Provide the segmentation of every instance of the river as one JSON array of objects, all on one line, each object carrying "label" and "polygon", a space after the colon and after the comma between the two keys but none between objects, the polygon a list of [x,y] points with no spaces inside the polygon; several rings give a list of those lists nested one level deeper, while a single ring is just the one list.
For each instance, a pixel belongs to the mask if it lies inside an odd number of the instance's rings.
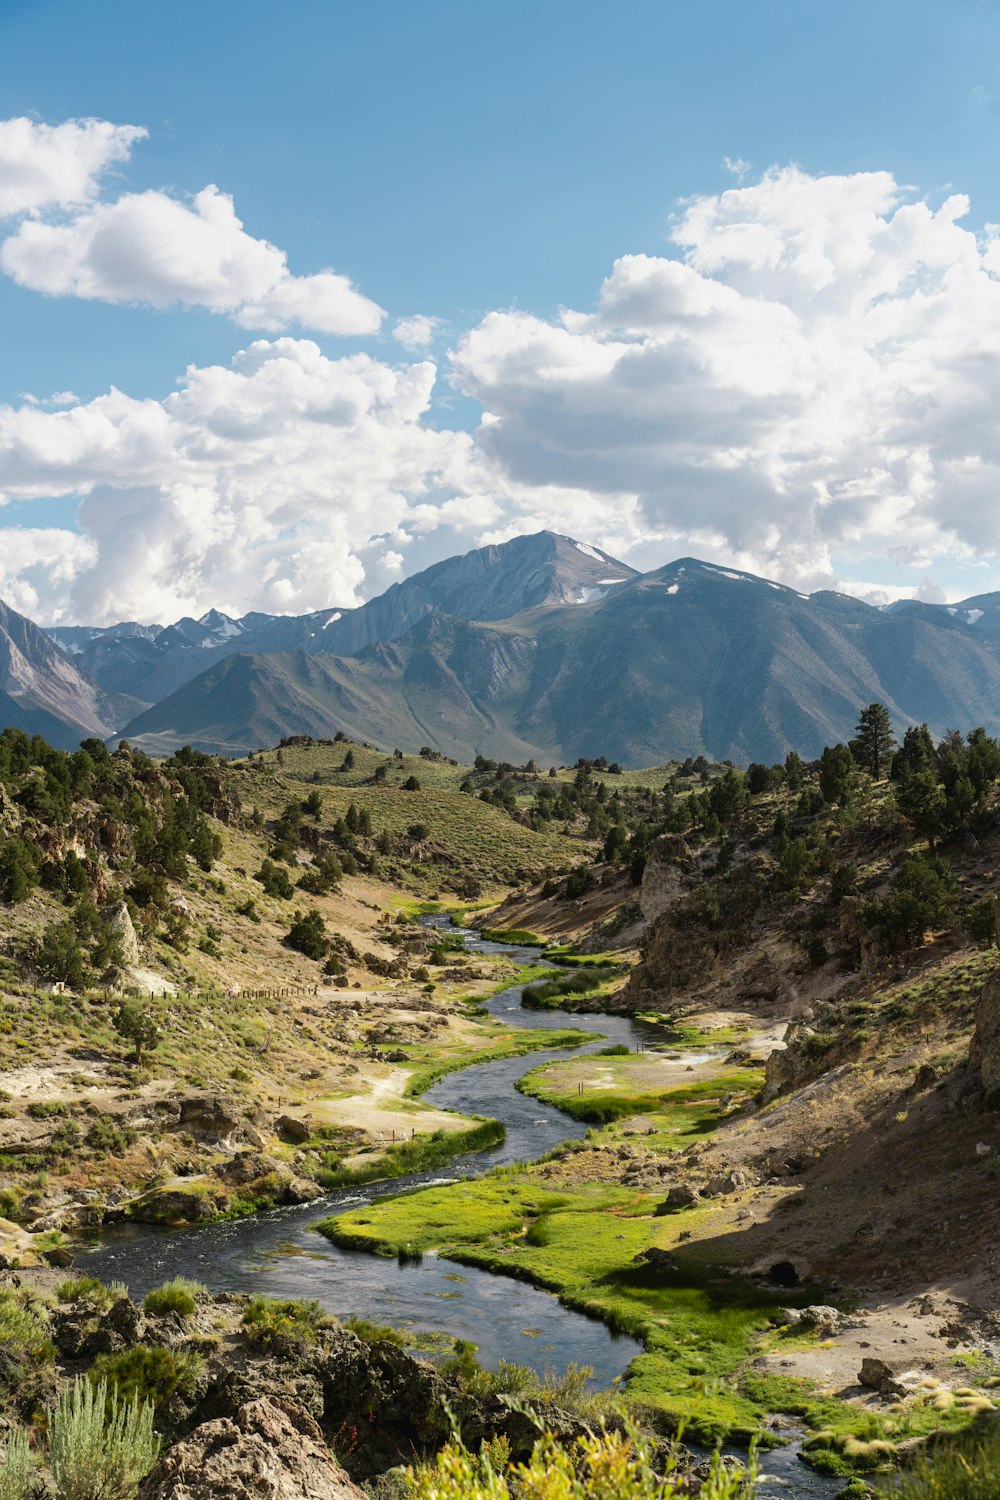
[{"label": "river", "polygon": [[[408,1264],[335,1246],[314,1231],[316,1221],[406,1189],[483,1174],[498,1165],[538,1158],[565,1140],[582,1137],[588,1128],[553,1107],[517,1092],[515,1081],[538,1064],[616,1043],[663,1046],[663,1030],[624,1016],[582,1012],[567,1018],[521,1006],[522,985],[516,983],[484,1002],[488,1011],[509,1025],[531,1029],[566,1023],[595,1035],[583,1049],[551,1049],[521,1057],[476,1064],[446,1076],[422,1097],[436,1107],[501,1119],[507,1135],[499,1146],[453,1159],[446,1177],[426,1172],[330,1194],[303,1207],[275,1210],[244,1219],[176,1229],[129,1223],[103,1231],[100,1244],[80,1258],[88,1273],[107,1281],[121,1280],[137,1298],[170,1277],[181,1275],[198,1280],[214,1292],[260,1293],[277,1297],[315,1298],[328,1312],[419,1331],[440,1331],[478,1344],[481,1362],[495,1368],[501,1357],[537,1370],[562,1369],[570,1361],[593,1367],[595,1383],[604,1387],[623,1374],[641,1345],[626,1337],[616,1337],[601,1323],[565,1308],[550,1294],[473,1267],[460,1267],[432,1255]],[[765,1454],[762,1465],[770,1489],[803,1500],[834,1496],[841,1484],[806,1471],[790,1447]],[[488,942],[472,929],[458,929],[468,952],[503,954],[524,965],[538,963],[538,950]],[[447,918],[430,917],[426,925],[446,926]],[[682,1070],[690,1058],[678,1053],[677,1069]]]}]

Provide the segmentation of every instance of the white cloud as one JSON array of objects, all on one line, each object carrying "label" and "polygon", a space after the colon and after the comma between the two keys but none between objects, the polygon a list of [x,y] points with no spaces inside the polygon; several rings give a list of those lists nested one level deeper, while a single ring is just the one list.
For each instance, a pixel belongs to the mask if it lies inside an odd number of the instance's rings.
[{"label": "white cloud", "polygon": [[71,207],[89,202],[96,195],[99,181],[112,164],[127,159],[135,142],[146,137],[147,131],[140,127],[114,124],[99,119],[75,119],[52,126],[20,116],[0,121],[0,217]]},{"label": "white cloud", "polygon": [[463,338],[453,356],[454,381],[486,409],[478,440],[483,451],[518,485],[568,486],[605,497],[638,562],[651,564],[681,547],[809,587],[830,586],[843,560],[875,553],[922,568],[944,553],[966,558],[1000,550],[1000,429],[995,420],[1000,387],[1000,234],[977,235],[961,223],[970,205],[957,194],[936,209],[912,199],[886,172],[815,178],[789,167],[767,173],[755,184],[684,202],[671,234],[683,258],[634,255],[616,261],[591,313],[567,311],[555,322],[515,312],[493,312]]},{"label": "white cloud", "polygon": [[[57,617],[107,623],[122,618],[172,618],[216,606],[235,613],[254,607],[280,612],[356,602],[366,574],[359,554],[370,535],[403,529],[407,538],[427,531],[427,512],[475,489],[476,459],[469,434],[434,431],[423,423],[436,371],[424,361],[396,370],[365,355],[331,361],[310,341],[284,338],[253,343],[227,366],[191,367],[179,389],[162,401],[136,400],[114,390],[89,403],[51,412],[34,405],[0,408],[0,490],[8,500],[82,493],[79,522],[83,535],[67,547],[64,533],[3,531],[5,553],[16,560],[6,578],[25,576],[25,538],[52,538],[50,555],[64,558],[64,572],[48,587],[32,574],[32,612],[49,622]],[[396,556],[382,547],[382,572],[397,571]]]},{"label": "white cloud", "polygon": [[432,343],[443,325],[441,319],[426,315],[414,315],[397,321],[393,329],[393,338],[407,349],[425,349]]},{"label": "white cloud", "polygon": [[[649,568],[689,552],[811,589],[825,586],[932,600],[941,558],[968,564],[1000,553],[1000,230],[966,228],[968,204],[959,194],[933,208],[880,172],[815,178],[791,167],[679,207],[671,255],[628,255],[615,262],[589,310],[568,310],[551,319],[493,311],[461,339],[451,356],[453,382],[484,407],[476,435],[435,429],[427,417],[436,368],[426,359],[395,367],[364,356],[329,361],[309,340],[256,341],[225,367],[190,368],[174,395],[140,402],[118,391],[56,411],[31,403],[0,411],[0,488],[15,498],[84,494],[79,520],[86,542],[68,554],[73,578],[51,589],[33,580],[40,615],[103,621],[202,613],[206,608],[296,610],[348,604],[451,552],[550,526]],[[291,278],[281,251],[245,234],[229,200],[212,188],[187,205],[158,194],[138,194],[76,213],[87,249],[62,260],[58,234],[31,275],[77,278],[83,288],[122,286],[158,305],[189,298],[248,322],[314,318],[323,293],[328,324],[349,319],[338,277]],[[105,219],[115,220],[114,246],[131,246],[118,281],[99,249]],[[891,582],[894,563],[929,577],[919,586]],[[837,583],[862,576],[881,555],[885,583]],[[171,231],[153,235],[148,214]]]},{"label": "white cloud", "polygon": [[0,247],[0,268],[20,284],[40,292],[115,303],[140,303],[162,308],[178,305],[195,305],[233,314],[242,326],[278,330],[297,324],[328,333],[352,335],[376,333],[384,315],[377,305],[357,292],[347,278],[328,271],[300,278],[289,274],[285,253],[268,242],[247,235],[230,197],[211,184],[187,203],[157,191],[123,195],[114,202],[95,204],[62,223],[27,218]]}]

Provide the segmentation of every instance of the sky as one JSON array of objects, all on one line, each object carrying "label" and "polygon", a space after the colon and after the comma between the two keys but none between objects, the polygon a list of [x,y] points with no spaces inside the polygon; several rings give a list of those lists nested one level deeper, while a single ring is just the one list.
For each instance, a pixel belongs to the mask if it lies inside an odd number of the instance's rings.
[{"label": "sky", "polygon": [[735,565],[807,590],[833,587],[879,603],[906,596],[944,602],[1000,588],[1000,181],[1000,6],[964,0],[803,5],[800,0],[627,0],[616,7],[590,0],[293,0],[281,7],[239,0],[143,5],[106,0],[0,0],[0,597],[43,624],[170,620],[208,610],[294,612],[356,603],[440,558],[548,526],[649,570],[685,554]]}]

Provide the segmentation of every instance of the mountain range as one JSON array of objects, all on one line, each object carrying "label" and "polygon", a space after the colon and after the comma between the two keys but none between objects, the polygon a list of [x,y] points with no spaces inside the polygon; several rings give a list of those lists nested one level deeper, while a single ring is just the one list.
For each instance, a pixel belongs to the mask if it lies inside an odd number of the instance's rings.
[{"label": "mountain range", "polygon": [[642,575],[598,549],[549,531],[444,560],[359,607],[323,609],[303,616],[208,614],[168,625],[41,628],[0,604],[0,719],[68,747],[87,734],[127,739],[157,754],[186,743],[234,757],[295,733],[327,738],[337,732],[409,751],[427,745],[466,761],[475,756],[563,763],[601,754],[629,766],[700,754],[742,762],[780,759],[793,748],[808,756],[852,733],[860,707],[881,698],[898,728],[927,720],[933,732],[979,725],[1000,734],[1000,593],[946,606],[907,601],[884,610],[829,590],[808,595],[755,575],[686,558]]}]

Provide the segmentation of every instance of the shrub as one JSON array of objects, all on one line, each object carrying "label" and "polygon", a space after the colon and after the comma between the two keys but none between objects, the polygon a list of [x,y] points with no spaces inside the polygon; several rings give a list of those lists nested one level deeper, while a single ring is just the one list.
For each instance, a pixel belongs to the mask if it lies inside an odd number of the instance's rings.
[{"label": "shrub", "polygon": [[44,1307],[23,1290],[0,1289],[0,1346],[16,1357],[40,1363],[50,1358],[53,1352],[49,1337],[48,1317]]},{"label": "shrub", "polygon": [[263,887],[267,895],[283,899],[290,899],[293,894],[293,888],[288,873],[270,859],[265,859],[262,864],[255,878]]},{"label": "shrub", "polygon": [[87,1376],[94,1384],[106,1384],[111,1402],[151,1402],[157,1410],[163,1407],[175,1393],[191,1394],[204,1361],[197,1354],[141,1345],[116,1353],[98,1355]]},{"label": "shrub", "polygon": [[55,1292],[60,1303],[68,1303],[84,1299],[99,1301],[107,1300],[106,1291],[102,1282],[95,1277],[83,1276],[63,1280]]},{"label": "shrub", "polygon": [[148,1293],[143,1304],[146,1311],[158,1315],[174,1312],[183,1317],[189,1316],[195,1311],[197,1294],[205,1293],[206,1289],[202,1284],[184,1277],[176,1277]]},{"label": "shrub", "polygon": [[320,1304],[312,1299],[298,1300],[283,1300],[259,1295],[253,1297],[245,1310],[242,1321],[251,1342],[265,1348],[292,1344],[300,1347],[313,1342],[323,1314]]},{"label": "shrub", "polygon": [[[486,1447],[476,1456],[458,1443],[448,1444],[429,1465],[406,1471],[410,1500],[507,1500],[514,1495],[530,1500],[641,1500],[672,1500],[690,1492],[684,1479],[669,1465],[664,1479],[657,1474],[658,1465],[647,1445],[630,1433],[608,1432],[579,1439],[570,1449],[546,1433],[535,1445],[529,1462],[511,1467],[510,1482],[503,1472],[504,1454]],[[741,1472],[729,1473],[716,1457],[699,1489],[701,1500],[737,1500],[752,1493],[753,1483]]]},{"label": "shrub", "polygon": [[328,940],[324,921],[320,912],[313,907],[306,914],[296,909],[289,932],[285,939],[286,944],[307,957],[318,960],[324,957],[328,947]]},{"label": "shrub", "polygon": [[23,1431],[16,1429],[9,1434],[3,1452],[3,1460],[0,1466],[0,1500],[24,1500],[28,1493],[30,1473],[30,1455],[27,1435]]},{"label": "shrub", "polygon": [[121,1403],[113,1396],[109,1399],[106,1384],[78,1378],[50,1410],[48,1459],[60,1500],[131,1500],[140,1482],[155,1462],[160,1442],[153,1432],[153,1405],[136,1401]]},{"label": "shrub", "polygon": [[114,1024],[116,1031],[133,1046],[133,1061],[136,1066],[141,1066],[144,1049],[153,1050],[160,1040],[160,1031],[154,1016],[145,1006],[134,1000],[126,1000],[121,1003],[114,1016]]}]

